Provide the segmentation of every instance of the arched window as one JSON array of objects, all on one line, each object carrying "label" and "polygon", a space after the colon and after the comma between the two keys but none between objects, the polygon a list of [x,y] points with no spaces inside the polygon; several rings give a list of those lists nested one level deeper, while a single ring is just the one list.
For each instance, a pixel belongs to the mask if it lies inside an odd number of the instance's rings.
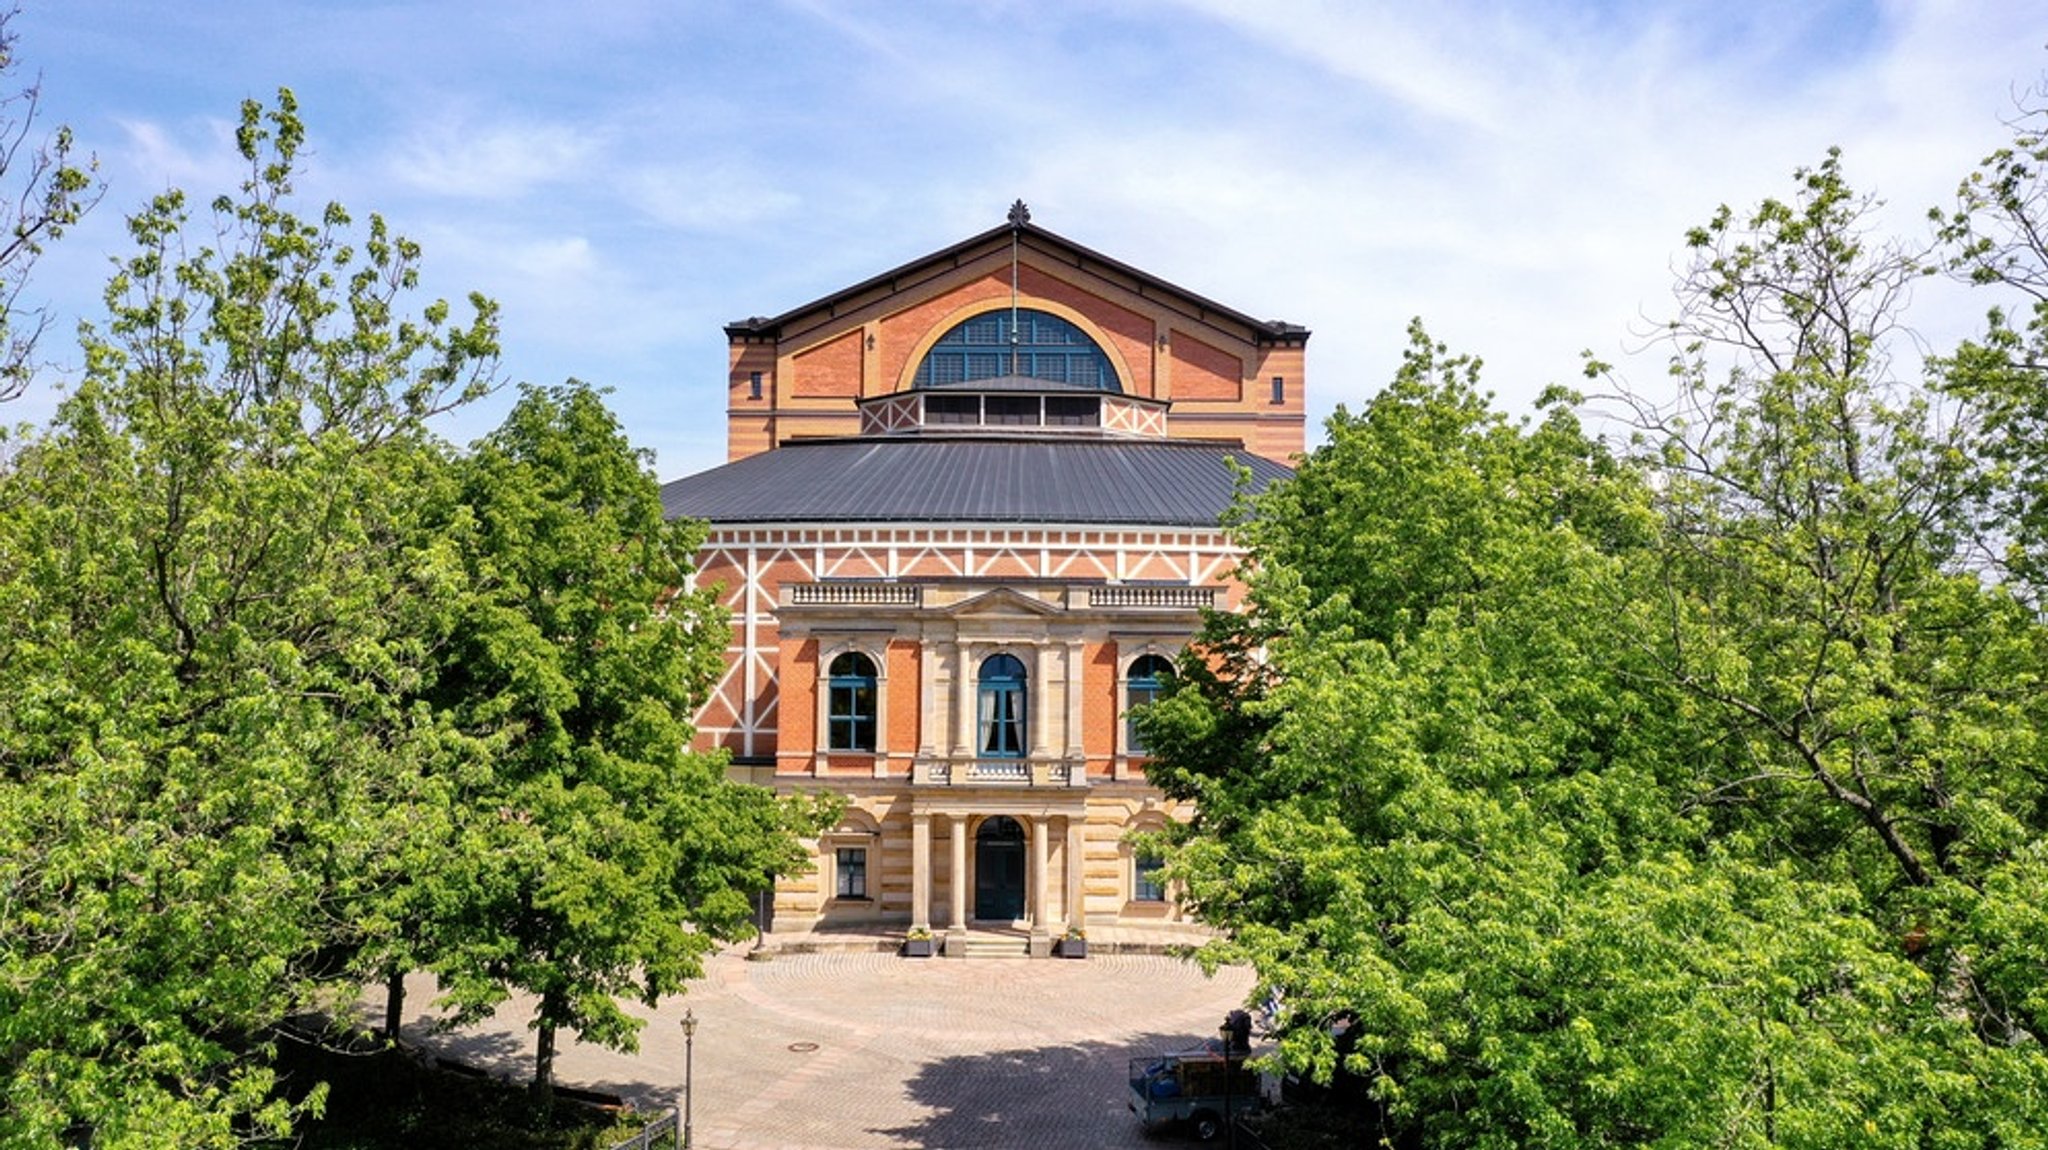
[{"label": "arched window", "polygon": [[874,664],[866,655],[856,652],[847,652],[834,659],[829,668],[828,733],[828,749],[835,751],[871,752],[876,749],[877,715],[876,673]]},{"label": "arched window", "polygon": [[1026,748],[1027,683],[1025,665],[1013,655],[999,654],[990,657],[981,664],[979,675],[978,708],[978,753],[985,757],[1022,757]]},{"label": "arched window", "polygon": [[1083,330],[1061,317],[1033,309],[1017,309],[1014,326],[1008,309],[978,314],[956,325],[934,343],[919,366],[912,384],[918,388],[940,387],[1008,376],[1016,376],[1120,393],[1118,377],[1107,355]]},{"label": "arched window", "polygon": [[1140,756],[1148,752],[1135,720],[1135,710],[1156,700],[1166,681],[1172,675],[1172,664],[1166,659],[1156,655],[1144,655],[1130,665],[1127,676],[1125,719],[1127,753]]}]

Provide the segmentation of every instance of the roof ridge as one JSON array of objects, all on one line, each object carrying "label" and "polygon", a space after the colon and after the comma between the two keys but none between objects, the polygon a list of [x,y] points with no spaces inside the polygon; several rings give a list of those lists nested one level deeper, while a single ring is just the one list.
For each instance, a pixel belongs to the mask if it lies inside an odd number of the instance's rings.
[{"label": "roof ridge", "polygon": [[785,324],[820,309],[831,310],[840,302],[887,285],[894,291],[898,280],[950,259],[958,266],[960,256],[974,248],[1013,236],[1038,241],[1041,251],[1049,247],[1064,248],[1075,256],[1074,265],[1081,269],[1091,262],[1103,269],[1172,293],[1196,309],[1188,317],[1204,323],[1212,316],[1249,327],[1256,341],[1306,341],[1312,333],[1307,327],[1278,319],[1262,320],[1186,288],[1167,279],[1101,253],[1026,220],[1006,222],[770,317],[757,315],[728,323],[724,328],[729,338],[773,336]]}]

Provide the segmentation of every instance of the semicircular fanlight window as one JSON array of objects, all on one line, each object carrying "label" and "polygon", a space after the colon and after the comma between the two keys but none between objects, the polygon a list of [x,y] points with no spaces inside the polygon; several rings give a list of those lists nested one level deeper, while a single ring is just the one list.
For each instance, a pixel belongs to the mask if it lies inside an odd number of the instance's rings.
[{"label": "semicircular fanlight window", "polygon": [[1109,392],[1123,390],[1107,354],[1080,328],[1059,316],[1032,309],[1017,309],[1014,324],[1010,310],[989,311],[955,325],[930,348],[914,376],[913,385],[918,388],[954,386],[1007,376],[1017,376]]}]

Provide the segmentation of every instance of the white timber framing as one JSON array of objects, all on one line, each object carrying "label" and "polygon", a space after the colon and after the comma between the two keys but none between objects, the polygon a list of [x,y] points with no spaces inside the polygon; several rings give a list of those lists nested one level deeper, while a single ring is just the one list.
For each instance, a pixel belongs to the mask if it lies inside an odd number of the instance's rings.
[{"label": "white timber framing", "polygon": [[[768,693],[777,680],[780,651],[776,614],[780,584],[836,579],[914,582],[923,579],[1012,579],[1203,586],[1227,583],[1242,555],[1220,528],[1124,528],[1090,524],[997,527],[967,522],[909,525],[800,524],[714,528],[699,553],[699,570],[742,572],[742,587],[724,587],[721,598],[734,612],[737,633],[727,649],[726,667],[700,715],[700,733],[751,758],[773,753],[777,745],[779,696]],[[709,721],[711,715],[730,715],[732,726]],[[712,575],[699,575],[706,587],[721,581]]]}]

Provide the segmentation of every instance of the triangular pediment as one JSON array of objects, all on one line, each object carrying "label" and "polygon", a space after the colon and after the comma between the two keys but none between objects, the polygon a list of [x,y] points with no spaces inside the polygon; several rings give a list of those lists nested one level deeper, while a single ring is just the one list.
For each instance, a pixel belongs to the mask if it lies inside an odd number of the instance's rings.
[{"label": "triangular pediment", "polygon": [[992,617],[1052,617],[1062,613],[1059,608],[1005,587],[998,587],[945,608],[939,613],[957,619]]},{"label": "triangular pediment", "polygon": [[756,316],[726,324],[728,338],[778,338],[852,312],[882,299],[934,293],[934,283],[944,271],[959,268],[986,256],[1015,254],[1026,261],[1069,270],[1138,298],[1170,303],[1183,316],[1230,329],[1240,338],[1259,343],[1304,343],[1310,334],[1306,328],[1285,321],[1258,319],[1028,222],[1001,225],[776,316]]}]

